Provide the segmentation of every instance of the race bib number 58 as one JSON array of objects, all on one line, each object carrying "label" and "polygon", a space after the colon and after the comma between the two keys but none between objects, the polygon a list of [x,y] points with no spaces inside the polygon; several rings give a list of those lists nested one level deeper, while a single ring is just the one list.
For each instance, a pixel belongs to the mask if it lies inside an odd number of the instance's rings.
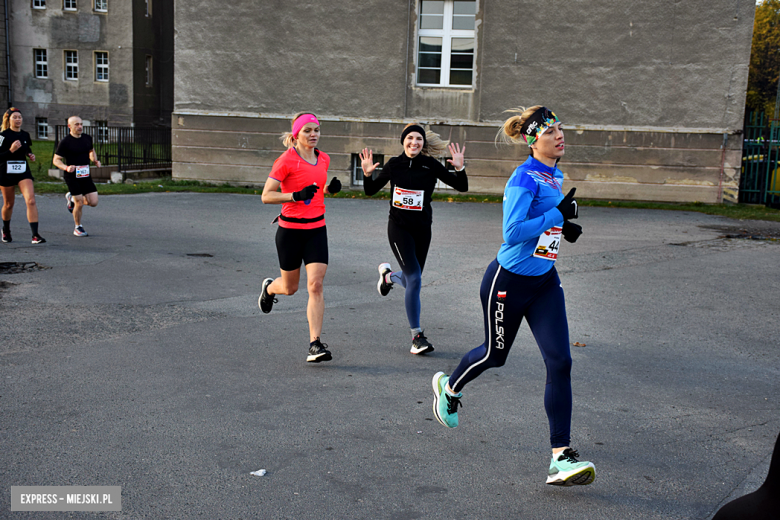
[{"label": "race bib number 58", "polygon": [[538,258],[554,261],[557,259],[562,233],[562,227],[555,226],[544,232],[538,239],[536,247],[532,256]]},{"label": "race bib number 58", "polygon": [[423,202],[424,190],[407,190],[396,186],[393,192],[392,206],[404,210],[422,211],[423,207]]}]

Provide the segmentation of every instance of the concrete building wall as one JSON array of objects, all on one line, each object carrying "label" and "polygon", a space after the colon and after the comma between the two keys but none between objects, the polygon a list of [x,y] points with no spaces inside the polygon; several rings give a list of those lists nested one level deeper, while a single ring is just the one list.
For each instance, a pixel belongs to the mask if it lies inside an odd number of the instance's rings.
[{"label": "concrete building wall", "polygon": [[[35,118],[47,118],[53,139],[53,125],[64,125],[68,117],[75,114],[88,122],[105,121],[111,126],[122,126],[156,124],[169,125],[173,101],[172,73],[173,7],[172,0],[153,2],[156,9],[152,17],[144,16],[145,0],[109,0],[107,12],[95,11],[93,0],[79,0],[77,11],[64,10],[62,0],[48,0],[45,9],[33,9],[31,0],[8,0],[10,4],[11,78],[13,93],[13,104],[22,110],[26,119],[25,127],[34,135]],[[65,79],[65,50],[77,50],[79,58],[79,79],[75,81]],[[109,82],[96,81],[95,51],[109,52]],[[34,49],[46,49],[48,54],[48,78],[37,78],[35,72]],[[156,80],[150,89],[145,86],[145,58],[147,54],[153,56]],[[162,53],[167,44],[167,53]]]},{"label": "concrete building wall", "polygon": [[[65,11],[61,1],[48,1],[45,9],[32,9],[30,0],[12,0],[10,28],[11,42],[11,74],[15,105],[22,110],[32,131],[35,117],[47,117],[50,126],[65,124],[68,117],[75,114],[87,121],[107,121],[113,125],[129,125],[132,121],[132,34],[130,2],[109,1],[108,13],[94,12],[92,2],[79,1],[77,11]],[[109,52],[109,82],[96,81],[94,51]],[[78,50],[79,76],[77,81],[65,80],[65,50]],[[34,52],[36,48],[48,50],[48,78],[36,78],[35,71]]]},{"label": "concrete building wall", "polygon": [[261,185],[282,148],[276,136],[289,128],[289,116],[300,110],[313,110],[323,121],[321,147],[334,158],[330,169],[348,182],[351,156],[366,145],[387,156],[402,152],[397,137],[406,121],[430,123],[443,137],[466,144],[471,192],[500,193],[513,168],[527,156],[527,147],[495,147],[493,141],[505,109],[542,103],[552,108],[566,124],[567,153],[560,166],[582,197],[622,199],[713,202],[736,199],[741,152],[741,133],[755,3],[750,0],[712,0],[704,10],[698,5],[670,0],[636,4],[611,0],[535,2],[510,0],[478,1],[475,76],[472,88],[432,88],[415,86],[418,1],[339,3],[303,1],[291,6],[283,2],[239,0],[228,5],[210,0],[176,2],[174,135],[174,177]]},{"label": "concrete building wall", "polygon": [[0,24],[0,100],[2,100],[3,106],[7,106],[10,104],[9,93],[9,81],[7,61],[8,47],[6,37],[5,16],[8,12],[7,9],[8,5],[6,0],[0,0],[0,14],[3,18],[3,20]]}]

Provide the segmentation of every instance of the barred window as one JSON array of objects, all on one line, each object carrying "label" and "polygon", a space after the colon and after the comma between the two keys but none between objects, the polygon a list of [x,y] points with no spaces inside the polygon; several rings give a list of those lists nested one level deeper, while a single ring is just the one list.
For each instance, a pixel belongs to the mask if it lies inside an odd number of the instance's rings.
[{"label": "barred window", "polygon": [[101,82],[109,82],[109,63],[108,52],[99,51],[95,53],[95,80]]},{"label": "barred window", "polygon": [[46,49],[34,49],[35,69],[35,78],[48,78],[48,57]]},{"label": "barred window", "polygon": [[96,131],[96,137],[98,142],[103,143],[107,143],[109,139],[108,122],[106,121],[95,121]]},{"label": "barred window", "polygon": [[78,51],[72,50],[64,50],[65,58],[65,80],[78,80]]}]

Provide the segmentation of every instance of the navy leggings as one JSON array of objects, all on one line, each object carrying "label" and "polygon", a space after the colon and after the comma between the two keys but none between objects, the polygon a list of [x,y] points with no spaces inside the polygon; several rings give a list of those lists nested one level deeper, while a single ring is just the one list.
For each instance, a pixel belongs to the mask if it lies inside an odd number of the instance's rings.
[{"label": "navy leggings", "polygon": [[420,327],[421,302],[420,298],[421,284],[421,277],[425,264],[431,239],[431,226],[423,224],[416,229],[412,230],[400,226],[391,219],[388,223],[388,236],[391,248],[401,267],[403,274],[401,285],[405,287],[405,306],[409,324],[412,329]]},{"label": "navy leggings", "polygon": [[554,266],[548,273],[538,276],[523,276],[512,273],[501,267],[495,259],[489,266],[483,278],[480,293],[484,313],[485,343],[466,354],[449,379],[450,388],[457,393],[470,381],[487,369],[504,365],[524,316],[539,347],[547,369],[544,403],[549,423],[551,444],[553,448],[569,446],[572,408],[572,397],[570,373],[572,364],[563,290]]}]

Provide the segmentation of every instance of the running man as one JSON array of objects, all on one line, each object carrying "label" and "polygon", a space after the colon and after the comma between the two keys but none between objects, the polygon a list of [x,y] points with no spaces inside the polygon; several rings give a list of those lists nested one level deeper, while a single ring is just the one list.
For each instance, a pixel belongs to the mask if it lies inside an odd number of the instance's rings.
[{"label": "running man", "polygon": [[450,377],[440,371],[433,376],[433,412],[440,423],[451,428],[458,427],[458,408],[464,387],[487,369],[504,365],[523,318],[527,321],[542,354],[547,372],[544,402],[549,424],[552,455],[546,483],[553,485],[587,485],[595,480],[595,467],[592,463],[578,460],[579,454],[570,447],[572,396],[570,373],[572,362],[563,289],[554,265],[558,256],[561,237],[575,243],[583,228],[569,221],[579,216],[573,188],[565,197],[562,193],[563,174],[557,167],[557,162],[564,154],[564,136],[560,121],[553,112],[541,105],[512,111],[518,114],[506,120],[497,138],[509,143],[527,143],[532,154],[515,170],[506,184],[503,203],[503,242],[496,258],[489,266],[483,278],[480,293],[484,314],[485,342],[465,355]]},{"label": "running man", "polygon": [[85,205],[95,207],[98,203],[98,196],[97,189],[90,175],[90,160],[98,167],[102,166],[93,147],[93,141],[91,136],[83,133],[83,126],[81,118],[77,116],[71,116],[68,120],[69,135],[64,138],[58,145],[53,160],[53,164],[64,172],[64,178],[69,190],[66,196],[68,210],[72,212],[75,225],[73,234],[78,237],[84,237],[88,236],[81,223],[82,212]]},{"label": "running man", "polygon": [[334,194],[341,190],[341,183],[335,176],[326,187],[330,157],[316,148],[321,133],[319,121],[313,113],[303,112],[295,115],[292,122],[292,131],[284,133],[280,138],[288,149],[275,162],[263,189],[262,200],[264,204],[282,204],[281,213],[274,222],[280,223],[276,236],[276,244],[281,274],[277,279],[268,278],[263,281],[258,304],[263,313],[269,313],[276,302],[276,295],[293,295],[298,290],[301,262],[306,268],[308,294],[307,315],[309,325],[310,339],[307,362],[317,363],[332,360],[332,355],[321,339],[324,311],[323,281],[328,267],[328,249],[327,234],[324,216],[325,212],[324,193]]},{"label": "running man", "polygon": [[[373,151],[366,148],[360,153],[361,163],[364,173],[364,192],[369,196],[375,194],[390,181],[392,194],[387,232],[391,249],[402,270],[393,273],[389,263],[381,263],[378,268],[380,277],[377,286],[380,295],[386,296],[396,283],[405,288],[405,306],[412,337],[411,353],[417,355],[433,351],[434,347],[427,339],[421,326],[421,278],[430,245],[432,224],[432,195],[438,179],[461,192],[468,192],[468,179],[466,175],[464,161],[465,146],[443,142],[439,135],[416,124],[405,126],[400,138],[404,152],[388,161],[374,180],[372,175],[380,163],[373,163]],[[447,160],[455,169],[454,174],[434,157],[442,155],[448,148],[452,159]]]}]

